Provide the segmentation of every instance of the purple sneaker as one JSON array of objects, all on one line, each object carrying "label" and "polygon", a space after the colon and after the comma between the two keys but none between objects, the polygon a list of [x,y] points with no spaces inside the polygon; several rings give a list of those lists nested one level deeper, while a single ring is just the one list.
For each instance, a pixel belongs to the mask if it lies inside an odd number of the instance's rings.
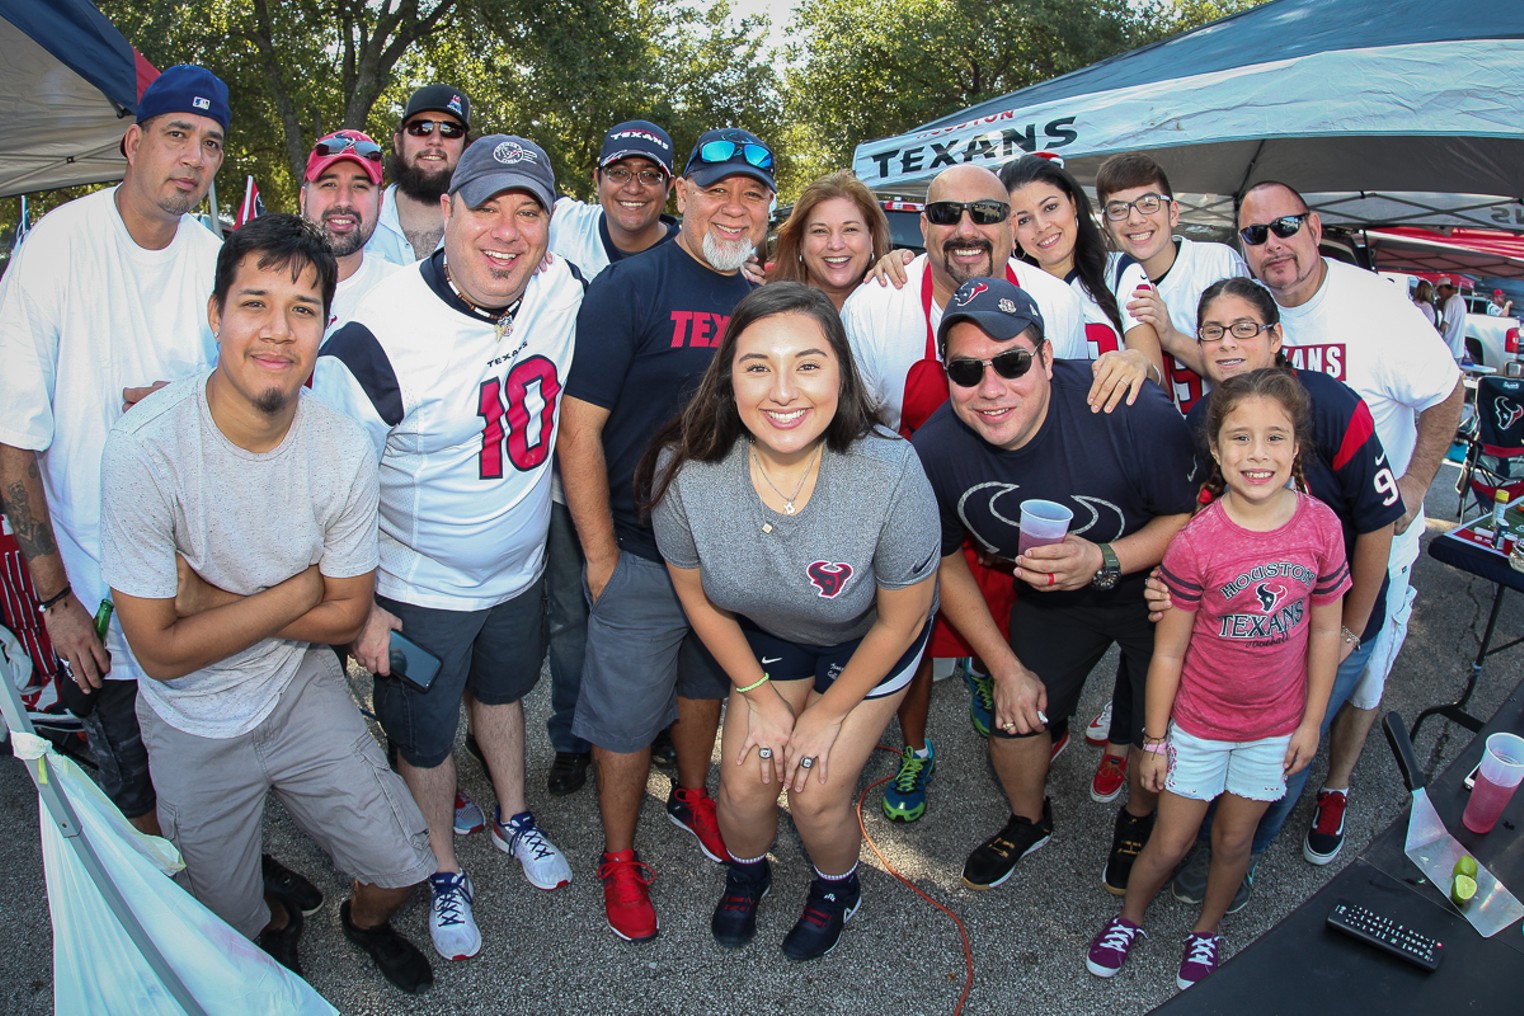
[{"label": "purple sneaker", "polygon": [[1211,974],[1218,967],[1218,953],[1221,943],[1221,935],[1215,934],[1194,932],[1187,935],[1184,941],[1184,948],[1177,976],[1177,985],[1182,989],[1186,989]]},{"label": "purple sneaker", "polygon": [[1137,936],[1147,937],[1141,926],[1117,915],[1110,920],[1092,942],[1087,956],[1086,967],[1089,972],[1099,977],[1110,978],[1120,971]]}]

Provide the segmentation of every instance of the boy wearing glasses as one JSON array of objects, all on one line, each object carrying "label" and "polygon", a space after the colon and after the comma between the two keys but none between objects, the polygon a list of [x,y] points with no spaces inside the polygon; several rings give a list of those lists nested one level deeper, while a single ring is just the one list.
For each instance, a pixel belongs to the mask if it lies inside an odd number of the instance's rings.
[{"label": "boy wearing glasses", "polygon": [[394,183],[386,190],[376,231],[366,246],[371,253],[399,265],[410,265],[432,254],[442,242],[444,228],[441,199],[448,192],[453,172],[469,141],[471,101],[461,90],[446,84],[430,84],[415,91],[408,100],[398,131],[393,136],[393,149],[386,168]]},{"label": "boy wearing glasses", "polygon": [[[990,889],[1008,880],[1020,858],[1045,844],[1053,829],[1052,808],[1044,793],[1052,744],[1065,735],[1087,675],[1114,643],[1120,647],[1140,702],[1154,636],[1144,601],[1144,579],[1190,512],[1199,481],[1188,428],[1160,390],[1146,385],[1133,405],[1119,404],[1112,413],[1093,413],[1087,400],[1092,381],[1088,362],[1056,359],[1045,336],[1043,316],[1030,295],[1004,279],[976,277],[955,291],[935,332],[950,388],[949,403],[939,408],[911,439],[933,486],[942,516],[941,608],[989,669],[994,683],[994,713],[989,744],[992,764],[1012,812],[1004,826],[968,857],[962,876],[969,888]],[[1006,640],[969,568],[962,545],[968,536],[989,555],[1014,562],[1017,595]],[[1020,504],[1033,498],[1059,502],[1074,513],[1064,542],[1018,553]],[[1139,709],[1127,740],[1141,747],[1142,713]]]},{"label": "boy wearing glasses", "polygon": [[382,201],[382,150],[370,137],[359,131],[345,129],[327,135],[317,140],[308,160],[299,197],[300,216],[316,225],[328,240],[338,263],[338,282],[327,324],[328,332],[350,318],[362,295],[397,266],[379,256],[365,257],[365,246],[376,229]]},{"label": "boy wearing glasses", "polygon": [[[1164,170],[1148,155],[1132,153],[1112,157],[1103,163],[1096,176],[1097,201],[1108,233],[1123,257],[1138,261],[1149,278],[1150,286],[1114,295],[1138,321],[1154,326],[1166,355],[1166,388],[1182,414],[1187,413],[1204,392],[1200,356],[1195,338],[1197,307],[1200,295],[1209,285],[1223,278],[1249,275],[1248,268],[1236,250],[1224,244],[1193,241],[1172,233],[1179,221],[1179,208]],[[1120,265],[1113,264],[1110,274],[1113,279],[1121,278]]]}]

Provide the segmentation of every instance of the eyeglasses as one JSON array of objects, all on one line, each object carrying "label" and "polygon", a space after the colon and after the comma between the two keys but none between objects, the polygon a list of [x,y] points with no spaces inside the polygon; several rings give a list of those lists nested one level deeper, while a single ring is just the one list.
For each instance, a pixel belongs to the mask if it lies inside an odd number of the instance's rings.
[{"label": "eyeglasses", "polygon": [[621,187],[626,185],[633,179],[637,180],[641,186],[657,186],[665,183],[667,179],[666,175],[658,169],[645,169],[634,171],[624,167],[614,166],[602,170],[603,177]]},{"label": "eyeglasses", "polygon": [[1106,202],[1104,212],[1107,219],[1114,221],[1121,221],[1128,218],[1134,208],[1143,216],[1152,215],[1173,199],[1168,196],[1150,192],[1128,202],[1118,200]]},{"label": "eyeglasses", "polygon": [[403,130],[408,134],[415,137],[426,137],[432,134],[437,128],[442,138],[449,139],[457,139],[463,137],[466,133],[466,128],[455,122],[428,120],[415,120],[405,124]]},{"label": "eyeglasses", "polygon": [[1257,246],[1264,244],[1267,240],[1269,231],[1279,238],[1286,240],[1300,231],[1310,212],[1283,216],[1265,224],[1253,224],[1239,230],[1239,236],[1246,245]]},{"label": "eyeglasses", "polygon": [[985,199],[971,202],[939,201],[928,203],[924,208],[924,213],[928,222],[933,225],[942,226],[954,226],[960,222],[964,211],[968,212],[971,219],[977,225],[994,225],[1008,219],[1010,215],[1009,203],[992,199]]},{"label": "eyeglasses", "polygon": [[1211,323],[1201,326],[1196,333],[1200,342],[1217,342],[1222,340],[1225,333],[1231,334],[1233,338],[1240,340],[1251,340],[1261,333],[1275,327],[1273,324],[1264,324],[1247,319],[1240,319],[1225,327],[1219,324]]},{"label": "eyeglasses", "polygon": [[950,381],[962,388],[970,388],[978,386],[984,378],[986,366],[992,366],[999,377],[1009,380],[1015,380],[1025,375],[1033,365],[1034,353],[1025,349],[1015,349],[1003,352],[992,358],[983,360],[968,358],[953,359],[947,362],[944,369]]},{"label": "eyeglasses", "polygon": [[756,143],[725,140],[714,140],[699,147],[698,156],[700,161],[710,164],[724,163],[732,160],[739,153],[747,164],[759,169],[771,170],[773,166],[773,154],[767,147]]},{"label": "eyeglasses", "polygon": [[313,154],[319,156],[335,156],[351,152],[362,159],[378,163],[382,162],[382,150],[377,144],[367,141],[361,141],[342,136],[321,139],[314,145]]}]

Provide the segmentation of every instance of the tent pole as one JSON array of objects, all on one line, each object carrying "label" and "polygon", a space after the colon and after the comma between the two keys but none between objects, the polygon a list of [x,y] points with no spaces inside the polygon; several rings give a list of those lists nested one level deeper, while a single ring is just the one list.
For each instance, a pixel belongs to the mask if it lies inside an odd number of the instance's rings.
[{"label": "tent pole", "polygon": [[224,235],[222,229],[216,194],[215,179],[214,176],[208,187],[208,199],[210,207],[213,232],[217,235],[219,239],[223,239]]}]

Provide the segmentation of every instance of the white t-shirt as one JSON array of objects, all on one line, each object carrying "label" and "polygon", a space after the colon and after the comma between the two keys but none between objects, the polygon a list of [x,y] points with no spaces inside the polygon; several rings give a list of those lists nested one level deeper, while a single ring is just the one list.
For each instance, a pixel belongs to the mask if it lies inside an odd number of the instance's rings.
[{"label": "white t-shirt", "polygon": [[378,256],[364,256],[357,271],[348,278],[337,283],[325,336],[350,319],[362,299],[373,286],[401,267]]},{"label": "white t-shirt", "polygon": [[[53,527],[72,590],[88,612],[109,594],[100,574],[101,457],[108,430],[122,414],[122,389],[185,377],[210,368],[218,353],[206,315],[221,241],[189,215],[182,217],[173,242],[162,250],[145,250],[133,240],[114,204],[115,187],[66,203],[41,219],[10,263],[0,303],[0,442],[37,452]],[[142,675],[114,620],[105,641],[113,660],[110,678],[131,680]]]},{"label": "white t-shirt", "polygon": [[1281,309],[1284,351],[1298,369],[1319,370],[1345,383],[1360,395],[1373,415],[1376,430],[1396,476],[1406,472],[1416,441],[1416,414],[1448,399],[1461,376],[1448,350],[1411,301],[1377,274],[1325,258],[1327,277],[1312,298],[1302,306]]},{"label": "white t-shirt", "polygon": [[1443,319],[1443,338],[1454,360],[1459,361],[1465,352],[1464,337],[1466,312],[1464,299],[1456,292],[1444,302],[1442,309]]},{"label": "white t-shirt", "polygon": [[[1169,311],[1171,322],[1178,331],[1188,336],[1196,335],[1199,299],[1207,287],[1224,278],[1250,276],[1250,271],[1239,253],[1230,246],[1213,242],[1198,242],[1176,236],[1177,257],[1163,277],[1152,281]],[[1166,352],[1165,362],[1169,393],[1182,413],[1187,413],[1210,387],[1206,380]],[[1132,290],[1118,290],[1118,301],[1123,305],[1132,298]]]},{"label": "white t-shirt", "polygon": [[[556,201],[550,225],[549,244],[551,251],[575,264],[589,283],[613,263],[642,252],[626,254],[615,247],[607,229],[605,212],[600,203],[587,203],[563,196]],[[677,221],[663,214],[661,221],[666,231],[657,244],[663,243],[675,238],[679,230]]]},{"label": "white t-shirt", "polygon": [[398,212],[397,185],[393,184],[385,190],[381,210],[377,220],[377,227],[364,249],[368,257],[374,256],[400,266],[408,266],[416,263],[420,256],[414,250],[401,225]]},{"label": "white t-shirt", "polygon": [[[912,365],[926,357],[928,321],[922,305],[922,285],[929,258],[923,253],[906,267],[907,281],[899,289],[869,281],[849,297],[842,310],[842,318],[859,372],[868,390],[873,393],[891,430],[899,430],[905,383]],[[1045,334],[1056,358],[1087,359],[1082,307],[1068,285],[1033,265],[1013,259],[1009,263],[1020,287],[1030,292],[1043,316]],[[930,325],[933,335],[941,320],[943,308],[932,300]]]},{"label": "white t-shirt", "polygon": [[380,559],[377,593],[416,606],[459,611],[487,609],[519,595],[542,574],[550,512],[551,457],[560,404],[572,363],[576,319],[585,286],[569,264],[559,257],[531,278],[509,332],[500,338],[493,324],[475,315],[451,290],[434,256],[390,276],[386,285],[373,288],[348,321],[324,345],[314,373],[313,391],[358,421],[370,436],[380,464]]}]

